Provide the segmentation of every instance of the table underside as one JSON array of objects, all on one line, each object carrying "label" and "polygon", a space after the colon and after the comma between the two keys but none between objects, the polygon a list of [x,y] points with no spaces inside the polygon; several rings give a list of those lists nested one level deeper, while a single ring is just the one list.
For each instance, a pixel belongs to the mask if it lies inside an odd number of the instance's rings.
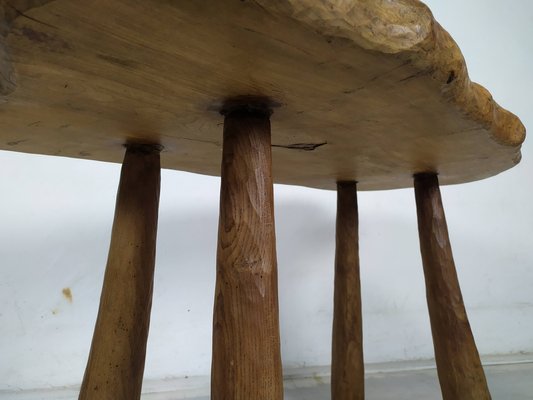
[{"label": "table underside", "polygon": [[[9,80],[3,83],[4,101],[0,108],[0,149],[122,163],[125,142],[159,143],[165,147],[161,155],[161,167],[211,175],[220,175],[223,118],[217,111],[227,99],[245,95],[267,98],[275,105],[271,120],[274,182],[334,190],[337,180],[358,180],[360,190],[390,189],[412,186],[412,175],[421,172],[437,172],[442,185],[488,178],[519,163],[524,130],[518,119],[498,106],[484,89],[469,81],[462,56],[451,38],[440,28],[424,5],[414,1],[390,2],[380,7],[402,7],[405,21],[394,21],[395,25],[416,33],[409,46],[392,36],[387,46],[349,37],[344,26],[316,21],[318,16],[298,13],[297,4],[257,1],[198,1],[56,0],[39,7],[17,11],[4,44],[11,58],[2,68]],[[375,5],[363,3],[369,13],[376,12]],[[416,26],[404,25],[415,17]]]}]

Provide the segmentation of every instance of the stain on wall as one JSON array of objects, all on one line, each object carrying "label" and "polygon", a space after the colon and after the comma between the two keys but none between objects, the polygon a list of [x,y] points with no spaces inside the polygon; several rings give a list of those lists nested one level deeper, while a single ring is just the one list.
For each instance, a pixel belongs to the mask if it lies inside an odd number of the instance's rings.
[{"label": "stain on wall", "polygon": [[72,293],[71,289],[67,287],[62,289],[62,293],[63,295],[69,303],[72,303],[73,299]]}]

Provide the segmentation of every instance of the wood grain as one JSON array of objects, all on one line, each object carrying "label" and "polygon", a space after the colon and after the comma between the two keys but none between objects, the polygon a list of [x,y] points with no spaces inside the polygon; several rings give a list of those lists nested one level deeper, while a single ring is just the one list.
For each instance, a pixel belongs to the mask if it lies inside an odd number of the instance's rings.
[{"label": "wood grain", "polygon": [[7,36],[9,35],[13,22],[19,17],[24,17],[26,12],[32,8],[41,6],[52,0],[0,0],[0,96],[7,96],[17,87],[16,77],[16,73],[13,66],[11,58],[10,49],[7,43]]},{"label": "wood grain", "polygon": [[161,161],[163,167],[219,176],[222,150],[221,118],[215,110],[226,98],[241,95],[264,96],[279,104],[273,117],[273,176],[276,182],[336,190],[336,181],[357,180],[359,190],[387,189],[412,186],[412,174],[429,170],[438,172],[442,184],[460,183],[489,177],[514,166],[520,159],[520,144],[524,138],[524,127],[515,116],[500,108],[485,89],[469,81],[464,60],[453,39],[436,23],[428,8],[416,0],[369,1],[365,0],[258,0],[245,2],[234,0],[179,1],[81,0],[55,0],[25,11],[10,23],[5,42],[16,77],[16,89],[2,100],[0,119],[0,149],[118,162],[122,162],[122,145],[130,140],[162,143],[165,147]]},{"label": "wood grain", "polygon": [[338,182],[337,187],[336,249],[335,257],[333,332],[331,383],[331,400],[364,400],[363,332],[361,298],[359,262],[358,210],[357,197],[357,186],[355,182]]},{"label": "wood grain", "polygon": [[271,170],[270,126],[268,114],[235,111],[225,117],[224,127],[223,158],[221,172],[221,188],[214,321],[211,400],[279,400],[283,398],[282,374],[280,350],[275,239],[273,201],[273,186]]},{"label": "wood grain", "polygon": [[127,148],[123,163],[118,192],[109,253],[95,329],[88,361],[80,393],[79,399],[104,400],[129,400],[140,399],[151,307],[155,256],[160,182],[160,167],[159,148],[155,146],[132,145]]},{"label": "wood grain", "polygon": [[420,174],[415,176],[415,188],[420,242],[426,285],[426,291],[439,379],[444,400],[490,400],[491,397],[464,305],[454,262],[437,176],[433,174]]}]

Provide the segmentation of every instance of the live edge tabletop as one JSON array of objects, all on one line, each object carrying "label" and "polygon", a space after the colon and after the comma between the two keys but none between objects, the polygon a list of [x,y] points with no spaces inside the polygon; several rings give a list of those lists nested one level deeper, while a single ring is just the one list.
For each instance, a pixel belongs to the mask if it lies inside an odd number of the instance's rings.
[{"label": "live edge tabletop", "polygon": [[461,183],[489,177],[518,164],[525,128],[515,116],[498,106],[486,89],[470,81],[462,55],[452,38],[433,18],[429,9],[417,0],[326,0],[175,1],[85,0],[11,0],[2,2],[2,58],[0,68],[0,149],[117,162],[122,162],[125,142],[160,143],[162,167],[219,176],[222,147],[220,108],[227,99],[244,94],[268,99],[271,104],[273,175],[275,182],[330,189],[340,180],[356,180],[359,190],[389,189],[412,186],[412,174],[430,170],[438,173],[441,184]]}]

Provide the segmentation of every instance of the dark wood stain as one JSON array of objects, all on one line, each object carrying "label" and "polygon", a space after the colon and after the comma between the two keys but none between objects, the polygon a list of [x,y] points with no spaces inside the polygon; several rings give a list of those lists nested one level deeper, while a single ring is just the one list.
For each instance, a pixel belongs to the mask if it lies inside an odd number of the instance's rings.
[{"label": "dark wood stain", "polygon": [[140,151],[138,146],[127,147],[120,179],[110,247],[102,291],[99,310],[88,361],[79,397],[83,400],[108,399],[140,399],[152,299],[152,295],[160,183],[160,156],[158,147],[150,147],[151,151]]},{"label": "dark wood stain", "polygon": [[213,332],[213,351],[211,393],[211,400],[282,400],[283,390],[280,348],[277,283],[277,268],[275,242],[273,196],[273,182],[271,172],[271,143],[269,116],[264,113],[247,113],[232,112],[225,116],[221,178],[220,211]]},{"label": "dark wood stain", "polygon": [[434,345],[436,362],[443,400],[491,400],[485,376],[465,309],[454,262],[439,186],[439,182],[436,174],[417,174],[415,178],[415,189],[420,243],[426,286],[427,299]]},{"label": "dark wood stain", "polygon": [[358,219],[357,186],[355,182],[338,182],[337,187],[336,249],[335,257],[334,300],[331,381],[331,400],[364,400],[363,330],[360,281]]}]

